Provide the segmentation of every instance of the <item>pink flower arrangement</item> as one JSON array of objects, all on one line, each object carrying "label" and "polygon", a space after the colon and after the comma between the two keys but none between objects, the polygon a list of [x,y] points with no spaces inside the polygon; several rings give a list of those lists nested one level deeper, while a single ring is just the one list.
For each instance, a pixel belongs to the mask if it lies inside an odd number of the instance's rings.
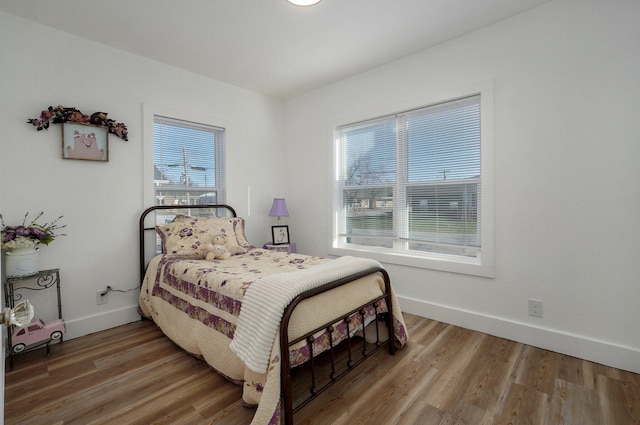
[{"label": "pink flower arrangement", "polygon": [[113,134],[128,142],[128,129],[124,123],[116,123],[114,120],[107,118],[108,113],[100,112],[96,112],[91,115],[85,115],[74,107],[66,108],[59,104],[57,107],[49,106],[47,110],[42,111],[39,118],[29,119],[27,122],[37,127],[38,132],[39,131],[48,129],[51,123],[55,123],[74,122],[84,124],[90,124],[107,128],[108,132]]}]

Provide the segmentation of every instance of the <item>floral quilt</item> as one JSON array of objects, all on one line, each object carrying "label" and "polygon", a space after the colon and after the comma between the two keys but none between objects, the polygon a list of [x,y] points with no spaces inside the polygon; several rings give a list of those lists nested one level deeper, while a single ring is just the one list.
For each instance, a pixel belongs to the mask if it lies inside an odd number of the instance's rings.
[{"label": "floral quilt", "polygon": [[[258,249],[253,249],[246,253],[233,256],[229,259],[210,261],[175,255],[156,256],[150,263],[142,286],[139,303],[141,314],[154,320],[167,336],[187,351],[205,360],[212,368],[232,381],[243,384],[243,402],[248,405],[259,405],[253,424],[277,424],[280,419],[280,402],[279,349],[274,345],[269,369],[265,375],[250,371],[228,347],[234,335],[244,295],[253,282],[265,276],[309,268],[331,261],[317,257]],[[382,279],[376,273],[377,279],[372,276],[350,283],[336,293],[322,296],[314,305],[311,298],[300,304],[292,317],[289,335],[291,339],[317,328],[343,312],[348,311],[381,294]],[[289,358],[293,367],[308,361],[310,345],[303,341],[290,349]],[[394,329],[396,345],[401,346],[407,341],[407,335],[401,315],[396,314]],[[317,354],[329,347],[330,342],[326,332],[321,331],[314,335],[313,354]],[[376,312],[369,308],[364,317],[354,314],[351,330],[376,319]],[[333,336],[333,343],[346,337],[346,324],[336,323],[337,332]],[[400,311],[394,296],[394,312]]]}]

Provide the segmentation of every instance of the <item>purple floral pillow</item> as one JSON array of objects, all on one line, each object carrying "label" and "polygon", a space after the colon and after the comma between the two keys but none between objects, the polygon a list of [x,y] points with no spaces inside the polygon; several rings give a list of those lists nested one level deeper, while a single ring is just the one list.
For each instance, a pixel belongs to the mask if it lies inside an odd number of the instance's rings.
[{"label": "purple floral pillow", "polygon": [[173,223],[156,227],[156,231],[162,240],[163,249],[163,253],[186,255],[196,254],[200,258],[204,253],[201,247],[205,244],[210,242],[210,235],[205,231],[197,227],[185,222],[186,223]]},{"label": "purple floral pillow", "polygon": [[212,242],[214,236],[221,234],[227,237],[225,245],[232,255],[246,252],[249,246],[243,246],[238,243],[237,237],[235,229],[241,227],[243,232],[242,238],[246,240],[244,237],[244,226],[239,226],[230,218],[196,218],[185,216],[177,216],[173,222],[165,225],[157,226],[156,231],[160,236],[163,243],[163,253],[183,255],[193,255],[199,258],[206,257],[206,251],[203,249],[205,245]]},{"label": "purple floral pillow", "polygon": [[249,243],[246,237],[245,232],[245,219],[238,217],[228,219],[232,222],[237,241],[240,246],[248,249],[252,249],[256,247]]}]

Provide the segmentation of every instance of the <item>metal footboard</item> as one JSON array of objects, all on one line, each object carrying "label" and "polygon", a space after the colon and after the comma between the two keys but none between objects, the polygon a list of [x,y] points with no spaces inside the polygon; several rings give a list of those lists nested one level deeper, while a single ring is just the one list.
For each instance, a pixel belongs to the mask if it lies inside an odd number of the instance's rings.
[{"label": "metal footboard", "polygon": [[[319,287],[304,293],[295,298],[285,310],[281,324],[280,337],[281,361],[281,376],[283,400],[284,425],[293,425],[293,414],[306,405],[387,344],[390,354],[395,354],[395,346],[393,342],[393,317],[390,280],[387,271],[380,267],[375,267]],[[384,294],[339,317],[332,318],[331,322],[315,329],[289,342],[288,327],[292,313],[300,302],[306,299],[369,275],[380,272],[384,280],[385,287]],[[310,346],[310,356],[309,363],[311,382],[307,395],[294,407],[294,400],[292,374],[292,369],[288,353],[291,346],[305,339]],[[328,355],[330,364],[330,370],[327,381],[318,386],[313,345],[314,341],[314,334],[325,329],[329,334],[330,347]],[[347,344],[347,356],[346,365],[341,372],[337,372],[335,349],[333,341],[334,324],[343,319],[347,325],[346,340],[340,344]],[[362,324],[362,349],[358,358],[352,359],[352,348],[358,343],[353,340],[352,331],[349,319],[355,314],[360,315]],[[369,307],[373,308],[375,315],[375,343],[367,343],[365,320],[365,310]],[[381,341],[380,327],[381,320],[389,331],[386,341]],[[380,310],[383,299],[386,304],[386,313]]]}]

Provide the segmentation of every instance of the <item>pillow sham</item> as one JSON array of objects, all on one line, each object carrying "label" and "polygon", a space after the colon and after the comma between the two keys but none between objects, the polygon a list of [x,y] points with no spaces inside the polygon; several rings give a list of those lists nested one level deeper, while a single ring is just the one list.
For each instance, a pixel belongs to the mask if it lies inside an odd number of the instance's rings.
[{"label": "pillow sham", "polygon": [[247,249],[252,249],[256,247],[249,243],[246,237],[245,232],[245,220],[240,217],[229,218],[233,224],[233,226],[237,241],[240,246]]},{"label": "pillow sham", "polygon": [[163,253],[166,254],[190,255],[195,254],[200,257],[204,255],[204,251],[202,250],[202,246],[207,243],[210,238],[205,228],[204,230],[192,225],[188,222],[176,222],[163,225],[156,226],[156,231],[162,241]]},{"label": "pillow sham", "polygon": [[[211,243],[214,236],[221,234],[227,237],[225,245],[232,255],[246,253],[247,249],[254,248],[246,240],[244,233],[244,220],[236,218],[213,217],[197,218],[179,215],[169,224],[157,226],[156,230],[163,242],[163,253],[183,255],[194,255],[201,258],[206,257],[206,252],[203,248],[206,244]],[[236,228],[241,232],[242,245],[238,241]]]}]

